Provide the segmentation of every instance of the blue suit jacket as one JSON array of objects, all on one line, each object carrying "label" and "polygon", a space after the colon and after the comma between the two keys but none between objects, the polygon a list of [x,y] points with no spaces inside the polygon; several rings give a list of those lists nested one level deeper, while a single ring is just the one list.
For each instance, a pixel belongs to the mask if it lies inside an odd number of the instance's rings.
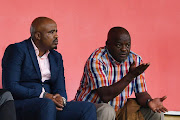
[{"label": "blue suit jacket", "polygon": [[3,87],[10,91],[11,91],[12,94],[15,100],[26,99],[32,98],[39,97],[42,90],[42,86],[45,88],[46,92],[54,94],[59,92],[59,94],[67,99],[66,91],[65,86],[64,70],[63,66],[63,62],[61,54],[54,50],[50,50],[50,52],[48,56],[50,64],[51,78],[51,79],[42,83],[40,70],[35,52],[35,51],[31,42],[31,38],[27,39],[29,40],[25,40],[19,43],[12,44],[7,47],[4,54],[2,61],[2,77]]}]

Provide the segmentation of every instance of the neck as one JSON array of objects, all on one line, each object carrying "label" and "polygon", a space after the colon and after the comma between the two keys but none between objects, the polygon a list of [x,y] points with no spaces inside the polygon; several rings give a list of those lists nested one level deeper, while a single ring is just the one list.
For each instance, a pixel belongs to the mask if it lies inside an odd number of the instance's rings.
[{"label": "neck", "polygon": [[45,49],[39,42],[40,41],[34,40],[33,39],[34,44],[35,44],[39,51],[39,55],[37,56],[43,56],[48,50]]},{"label": "neck", "polygon": [[39,55],[38,56],[40,57],[44,55],[47,51],[40,51],[39,49]]}]

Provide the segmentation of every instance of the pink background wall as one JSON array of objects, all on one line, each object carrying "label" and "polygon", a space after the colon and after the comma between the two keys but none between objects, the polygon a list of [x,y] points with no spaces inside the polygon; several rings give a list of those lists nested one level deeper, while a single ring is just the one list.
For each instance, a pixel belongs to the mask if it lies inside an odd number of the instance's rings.
[{"label": "pink background wall", "polygon": [[[178,84],[180,84],[179,76],[178,75],[180,66],[179,63],[180,58],[178,54],[180,50],[179,44],[180,26],[180,0],[100,0],[29,0],[3,0],[0,5],[0,27],[1,25],[0,34],[0,59],[2,58],[5,48],[11,43],[19,42],[29,37],[30,36],[29,32],[30,24],[35,17],[42,16],[46,16],[52,18],[57,22],[58,26],[59,41],[58,50],[63,55],[66,80],[66,85],[68,96],[68,101],[73,99],[79,84],[83,71],[83,67],[87,58],[97,48],[105,45],[107,33],[110,28],[114,26],[123,26],[130,32],[132,39],[132,50],[143,57],[144,62],[150,62],[151,64],[146,73],[146,79],[148,90],[152,97],[161,97],[164,95],[168,96],[164,103],[169,110],[176,110],[180,111],[180,107],[179,102],[180,100]],[[1,80],[1,73],[0,71],[0,82]],[[0,89],[2,86],[0,83]]]}]

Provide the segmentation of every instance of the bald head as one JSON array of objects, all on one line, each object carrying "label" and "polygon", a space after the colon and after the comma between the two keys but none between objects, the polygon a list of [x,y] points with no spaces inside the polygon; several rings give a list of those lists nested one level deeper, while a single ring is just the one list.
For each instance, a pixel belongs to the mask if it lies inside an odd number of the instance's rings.
[{"label": "bald head", "polygon": [[57,25],[55,21],[49,18],[45,17],[39,17],[35,19],[34,19],[31,25],[30,31],[31,33],[31,37],[36,46],[39,50],[42,55],[49,50],[56,49],[57,49],[58,40],[57,29]]},{"label": "bald head", "polygon": [[121,27],[114,27],[110,29],[108,33],[106,44],[106,46],[108,50],[111,55],[116,61],[121,62],[127,59],[127,57],[129,54],[131,46],[131,39],[129,33],[125,28]]},{"label": "bald head", "polygon": [[34,38],[34,34],[37,32],[41,32],[43,27],[44,26],[48,23],[55,23],[55,21],[47,17],[36,17],[38,18],[34,19],[31,25],[30,29],[31,37]]},{"label": "bald head", "polygon": [[125,34],[129,36],[130,39],[130,34],[129,33],[125,28],[121,27],[114,27],[109,30],[107,38],[110,40],[110,39],[118,34],[121,35],[121,34]]}]

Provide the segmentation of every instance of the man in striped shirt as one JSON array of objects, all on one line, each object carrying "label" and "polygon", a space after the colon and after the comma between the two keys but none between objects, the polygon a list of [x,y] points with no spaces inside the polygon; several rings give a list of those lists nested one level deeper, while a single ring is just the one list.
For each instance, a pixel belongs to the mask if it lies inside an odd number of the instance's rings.
[{"label": "man in striped shirt", "polygon": [[[123,107],[127,103],[127,99],[134,91],[135,93],[136,99],[139,105],[143,107],[140,110],[145,119],[149,119],[154,120],[158,119],[162,120],[164,115],[160,112],[166,112],[167,110],[162,103],[166,96],[159,98],[152,99],[150,95],[148,94],[145,81],[144,72],[150,64],[148,63],[143,63],[141,57],[130,50],[131,46],[131,40],[129,32],[125,29],[121,27],[114,27],[110,29],[106,43],[106,46],[96,49],[90,56],[85,64],[83,76],[78,90],[74,100],[81,101],[88,101],[96,104],[97,110],[98,120],[110,120],[115,119],[115,114],[109,106],[110,105],[113,107],[117,114]],[[109,110],[111,112],[106,112]]]}]

